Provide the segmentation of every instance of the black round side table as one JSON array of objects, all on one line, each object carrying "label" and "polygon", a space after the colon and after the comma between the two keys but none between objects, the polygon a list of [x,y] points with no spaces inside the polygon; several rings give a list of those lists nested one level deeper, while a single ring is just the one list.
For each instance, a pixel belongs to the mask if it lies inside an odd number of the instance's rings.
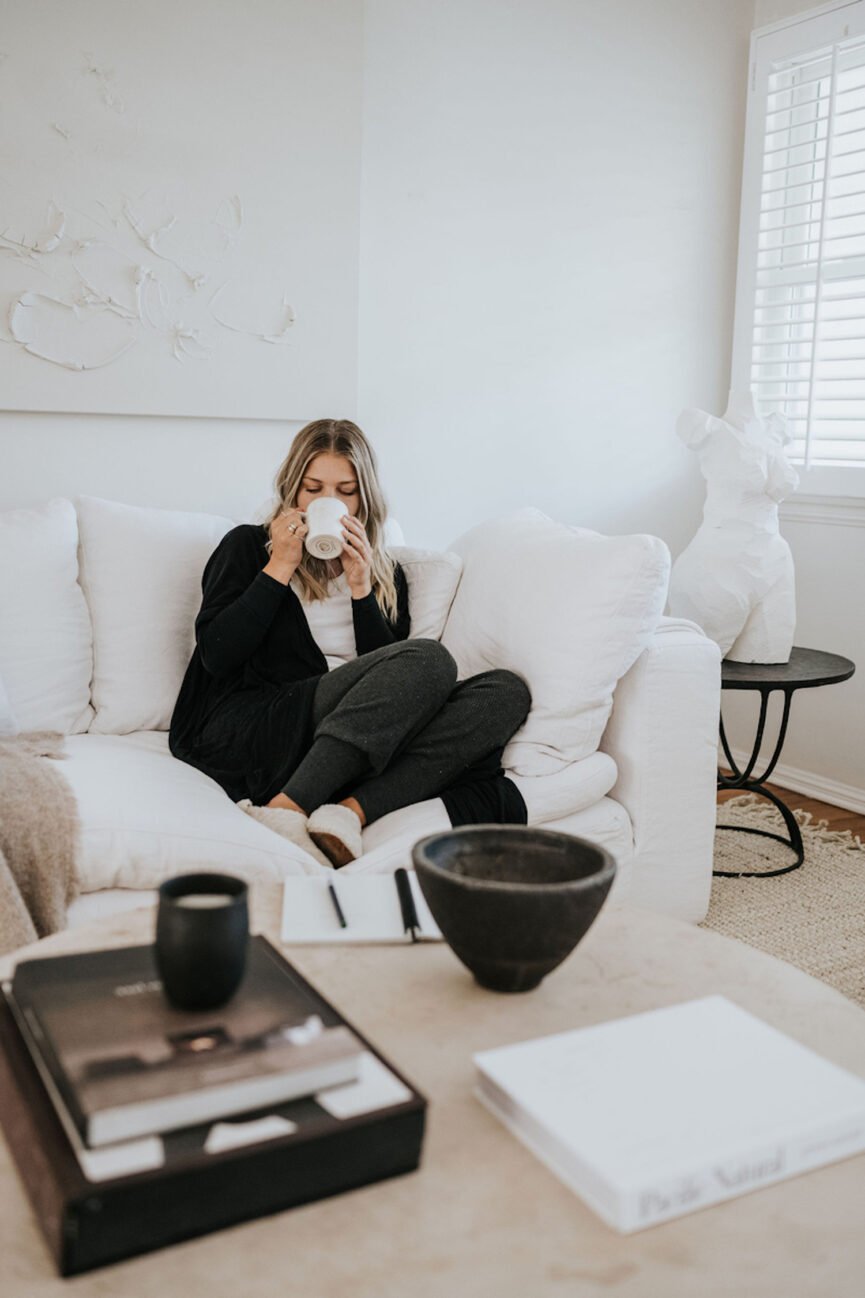
[{"label": "black round side table", "polygon": [[[796,858],[793,863],[782,868],[768,871],[713,871],[715,875],[725,877],[771,877],[787,873],[803,865],[804,853],[801,832],[793,814],[777,795],[765,787],[779,759],[786,735],[793,693],[797,690],[842,682],[854,674],[855,664],[847,658],[818,650],[794,647],[787,664],[757,664],[722,661],[722,690],[757,690],[761,697],[758,725],[750,758],[742,771],[733,759],[724,730],[723,716],[720,721],[720,739],[731,773],[730,777],[718,771],[718,788],[752,792],[771,801],[782,815],[789,837],[755,828],[718,824],[718,829],[754,834],[776,840],[791,848]],[[784,693],[783,711],[776,746],[762,775],[753,776],[762,743],[770,694],[778,689]]]}]

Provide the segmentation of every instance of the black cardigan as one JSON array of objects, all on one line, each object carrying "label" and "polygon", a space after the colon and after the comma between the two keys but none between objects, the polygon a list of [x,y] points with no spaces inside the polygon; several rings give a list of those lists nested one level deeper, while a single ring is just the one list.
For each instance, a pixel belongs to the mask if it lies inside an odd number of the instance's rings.
[{"label": "black cardigan", "polygon": [[[318,679],[328,671],[327,663],[311,632],[301,604],[294,592],[262,571],[268,560],[266,528],[243,524],[229,531],[208,561],[202,579],[203,600],[195,625],[196,646],[184,678],[171,721],[169,743],[171,752],[217,781],[234,801],[247,796],[256,804],[267,803],[284,785],[311,744],[313,699]],[[357,655],[408,637],[410,626],[407,582],[401,567],[395,566],[399,613],[393,624],[385,618],[373,594],[351,602]],[[277,710],[281,721],[277,743],[266,743],[268,724]]]}]

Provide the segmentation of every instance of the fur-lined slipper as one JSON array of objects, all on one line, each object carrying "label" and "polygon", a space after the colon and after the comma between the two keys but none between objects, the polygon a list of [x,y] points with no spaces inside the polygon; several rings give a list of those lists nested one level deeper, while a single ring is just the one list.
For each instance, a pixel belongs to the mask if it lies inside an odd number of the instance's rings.
[{"label": "fur-lined slipper", "polygon": [[334,866],[338,868],[351,862],[363,854],[360,818],[350,808],[340,804],[323,804],[311,813],[307,823],[309,835]]},{"label": "fur-lined slipper", "polygon": [[315,844],[307,831],[307,818],[303,813],[288,808],[259,806],[253,805],[249,799],[243,799],[236,804],[240,809],[267,828],[300,847],[318,863],[329,868],[333,863]]}]

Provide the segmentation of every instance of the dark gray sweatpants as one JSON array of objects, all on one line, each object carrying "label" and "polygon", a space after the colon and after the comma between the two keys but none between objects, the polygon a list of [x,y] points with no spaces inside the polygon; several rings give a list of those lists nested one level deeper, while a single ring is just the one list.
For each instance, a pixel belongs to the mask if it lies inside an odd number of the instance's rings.
[{"label": "dark gray sweatpants", "polygon": [[458,683],[456,662],[437,640],[413,639],[382,647],[330,671],[320,679],[314,697],[314,738],[311,747],[282,791],[308,814],[324,803],[351,796],[359,802],[369,823],[398,808],[437,796],[475,763],[503,746],[524,722],[532,700],[523,678],[507,670],[490,670]]}]

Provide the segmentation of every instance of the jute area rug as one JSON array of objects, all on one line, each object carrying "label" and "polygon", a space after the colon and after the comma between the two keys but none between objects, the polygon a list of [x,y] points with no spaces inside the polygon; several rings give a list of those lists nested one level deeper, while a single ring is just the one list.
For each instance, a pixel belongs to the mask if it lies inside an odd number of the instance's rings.
[{"label": "jute area rug", "polygon": [[[747,943],[785,961],[822,980],[865,1007],[865,844],[849,832],[830,831],[825,821],[813,822],[811,812],[794,812],[802,832],[805,854],[803,867],[774,878],[713,878],[710,910],[702,925]],[[714,869],[754,870],[778,868],[792,861],[792,853],[782,845],[754,835],[716,831]],[[748,793],[726,802],[718,807],[718,824],[738,824],[785,833],[780,814],[764,799]]]}]

